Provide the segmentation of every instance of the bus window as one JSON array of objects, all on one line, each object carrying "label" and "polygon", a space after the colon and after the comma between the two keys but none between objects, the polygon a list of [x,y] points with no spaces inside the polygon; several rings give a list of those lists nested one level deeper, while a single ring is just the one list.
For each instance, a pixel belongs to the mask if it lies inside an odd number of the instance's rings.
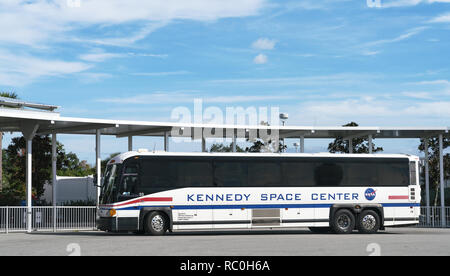
[{"label": "bus window", "polygon": [[169,189],[178,186],[178,181],[179,176],[178,169],[178,162],[167,160],[163,160],[141,159],[140,176],[141,183],[140,184],[140,192],[147,194],[153,193]]},{"label": "bus window", "polygon": [[243,187],[247,186],[247,166],[245,162],[231,161],[215,161],[214,164],[214,186],[223,187]]},{"label": "bus window", "polygon": [[119,176],[121,168],[121,165],[118,165],[115,164],[107,166],[105,174],[103,180],[102,191],[100,201],[102,204],[111,203],[115,201],[116,199],[117,191],[117,187],[119,180]]},{"label": "bus window", "polygon": [[126,163],[124,168],[122,177],[121,184],[119,187],[119,194],[118,192],[119,201],[137,197],[139,193],[138,190],[139,181],[138,168],[139,166],[137,161],[134,160]]},{"label": "bus window", "polygon": [[183,187],[212,187],[213,185],[212,166],[212,162],[204,161],[189,161],[180,163],[181,168],[181,174],[183,177],[183,183],[180,185]]},{"label": "bus window", "polygon": [[294,162],[282,162],[281,167],[283,178],[283,186],[290,187],[310,187],[315,185],[314,178],[314,173],[315,163],[311,162]]},{"label": "bus window", "polygon": [[279,162],[269,161],[248,161],[248,186],[255,187],[274,187],[281,186],[281,171]]},{"label": "bus window", "polygon": [[342,185],[343,175],[343,170],[341,166],[339,164],[335,163],[321,163],[323,164],[318,164],[318,165],[315,169],[314,173],[315,175],[314,177],[316,186],[327,187],[325,186],[333,187]]},{"label": "bus window", "polygon": [[380,185],[385,186],[409,186],[409,162],[386,162],[382,164],[377,164],[378,168],[378,172],[380,179]]},{"label": "bus window", "polygon": [[371,163],[362,161],[357,163],[355,162],[348,162],[342,163],[344,174],[344,178],[342,184],[344,186],[379,186],[379,179],[377,169],[377,163]]}]

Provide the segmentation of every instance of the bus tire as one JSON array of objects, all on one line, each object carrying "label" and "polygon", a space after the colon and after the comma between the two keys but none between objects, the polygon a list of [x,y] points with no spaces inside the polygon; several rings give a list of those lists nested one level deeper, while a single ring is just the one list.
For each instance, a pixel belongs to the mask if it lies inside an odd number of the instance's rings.
[{"label": "bus tire", "polygon": [[331,227],[334,233],[339,234],[347,234],[352,233],[355,227],[355,217],[353,213],[350,210],[346,209],[339,209],[334,215],[331,222]]},{"label": "bus tire", "polygon": [[166,215],[164,213],[156,211],[154,211],[149,213],[146,217],[145,224],[145,232],[150,234],[152,235],[159,236],[164,235],[169,227],[169,222]]},{"label": "bus tire", "polygon": [[364,210],[358,217],[357,227],[360,233],[365,234],[373,234],[377,232],[380,228],[381,223],[379,215],[375,211],[371,210]]},{"label": "bus tire", "polygon": [[330,228],[328,227],[309,227],[309,230],[314,233],[319,234],[325,234],[330,232]]}]

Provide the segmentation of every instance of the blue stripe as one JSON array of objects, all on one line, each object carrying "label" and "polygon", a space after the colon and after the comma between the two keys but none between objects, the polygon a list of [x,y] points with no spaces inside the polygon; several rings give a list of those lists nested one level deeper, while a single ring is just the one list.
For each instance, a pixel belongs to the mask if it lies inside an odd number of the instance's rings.
[{"label": "blue stripe", "polygon": [[[330,208],[334,203],[332,204],[277,204],[273,205],[269,204],[242,205],[172,205],[173,209],[183,210],[200,209],[253,209],[268,209],[297,208]],[[381,205],[384,207],[420,207],[420,203],[382,203]],[[141,210],[142,208],[155,207],[172,207],[170,206],[137,206],[133,207],[118,208],[117,210]]]}]

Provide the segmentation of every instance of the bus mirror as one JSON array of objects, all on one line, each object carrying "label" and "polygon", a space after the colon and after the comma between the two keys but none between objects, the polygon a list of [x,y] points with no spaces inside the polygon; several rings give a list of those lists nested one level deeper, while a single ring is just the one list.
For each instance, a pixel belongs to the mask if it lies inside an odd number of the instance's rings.
[{"label": "bus mirror", "polygon": [[93,183],[95,187],[102,187],[101,183],[99,186],[97,183],[98,178],[97,175],[94,175],[93,178]]}]

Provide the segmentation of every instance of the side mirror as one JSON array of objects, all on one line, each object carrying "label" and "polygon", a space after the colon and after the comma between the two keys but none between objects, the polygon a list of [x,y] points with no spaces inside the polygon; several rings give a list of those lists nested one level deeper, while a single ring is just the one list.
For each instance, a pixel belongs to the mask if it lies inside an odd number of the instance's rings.
[{"label": "side mirror", "polygon": [[93,183],[95,187],[102,187],[102,185],[97,185],[97,181],[98,179],[97,175],[94,175],[93,178]]}]

